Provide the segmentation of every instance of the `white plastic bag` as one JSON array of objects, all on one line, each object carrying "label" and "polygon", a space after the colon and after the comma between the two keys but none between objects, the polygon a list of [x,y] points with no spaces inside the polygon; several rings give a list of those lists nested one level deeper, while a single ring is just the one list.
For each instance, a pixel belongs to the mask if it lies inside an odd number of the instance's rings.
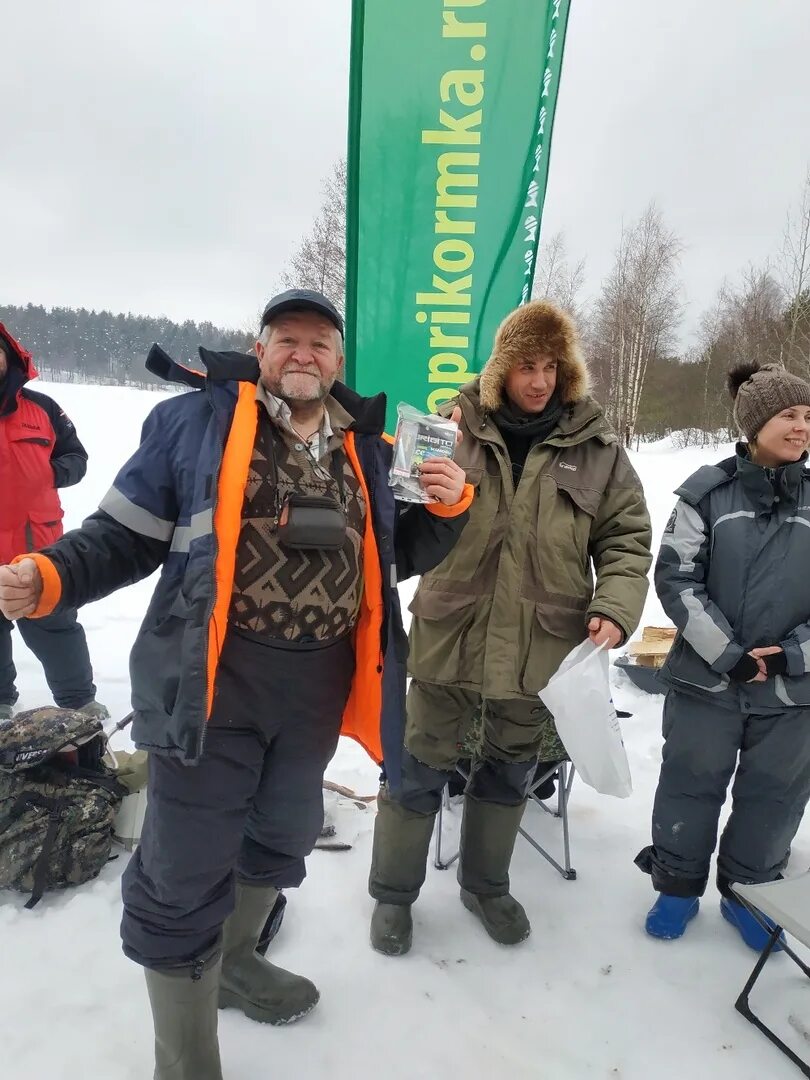
[{"label": "white plastic bag", "polygon": [[539,696],[552,714],[558,734],[573,764],[585,783],[603,794],[624,798],[632,794],[632,781],[617,714],[610,695],[608,672],[608,651],[587,640],[570,652]]}]

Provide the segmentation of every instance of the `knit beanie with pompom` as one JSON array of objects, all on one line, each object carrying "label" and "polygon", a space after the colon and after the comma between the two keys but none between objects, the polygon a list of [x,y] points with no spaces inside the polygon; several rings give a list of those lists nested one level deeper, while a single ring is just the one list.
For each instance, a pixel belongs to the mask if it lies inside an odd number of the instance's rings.
[{"label": "knit beanie with pompom", "polygon": [[781,365],[772,363],[761,366],[755,363],[740,363],[730,370],[727,379],[728,388],[734,403],[733,408],[734,419],[742,433],[749,442],[753,441],[764,425],[784,409],[799,406],[810,407],[810,383],[791,373]]}]

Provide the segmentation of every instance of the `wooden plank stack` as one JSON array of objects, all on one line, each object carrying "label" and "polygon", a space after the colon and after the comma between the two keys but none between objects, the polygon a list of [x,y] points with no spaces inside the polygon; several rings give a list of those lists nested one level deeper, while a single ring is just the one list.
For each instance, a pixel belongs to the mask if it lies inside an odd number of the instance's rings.
[{"label": "wooden plank stack", "polygon": [[628,651],[634,662],[641,666],[658,669],[663,665],[675,639],[676,631],[674,627],[654,627],[648,626],[643,628],[641,640],[637,640],[630,643]]}]

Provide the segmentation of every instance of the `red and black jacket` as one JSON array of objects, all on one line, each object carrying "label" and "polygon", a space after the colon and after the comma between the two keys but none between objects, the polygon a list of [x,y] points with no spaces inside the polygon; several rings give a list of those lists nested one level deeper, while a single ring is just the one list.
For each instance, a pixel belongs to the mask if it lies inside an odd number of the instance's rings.
[{"label": "red and black jacket", "polygon": [[28,388],[26,384],[37,375],[31,358],[0,322],[0,343],[8,358],[8,372],[0,387],[0,564],[9,562],[19,554],[49,545],[61,536],[63,512],[57,489],[78,483],[86,473],[87,454],[77,436],[72,423],[52,399]]}]

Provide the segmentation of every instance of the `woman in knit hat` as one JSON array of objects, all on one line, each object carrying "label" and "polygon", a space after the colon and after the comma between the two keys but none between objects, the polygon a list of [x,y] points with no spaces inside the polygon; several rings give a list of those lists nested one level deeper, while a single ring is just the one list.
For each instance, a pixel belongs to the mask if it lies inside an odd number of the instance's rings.
[{"label": "woman in knit hat", "polygon": [[670,688],[664,706],[662,767],[653,810],[652,843],[635,860],[651,877],[659,897],[647,916],[646,931],[655,938],[679,938],[697,911],[708,880],[720,813],[733,777],[732,810],[718,846],[717,875],[722,914],[752,948],[761,949],[769,936],[730,890],[733,882],[762,883],[780,877],[810,794],[810,538],[810,475],[805,468],[810,437],[810,384],[779,365],[748,365],[738,366],[728,374],[735,420],[745,438],[733,458],[699,469],[677,490],[679,500],[666,527],[654,575],[658,597],[679,632],[662,674]]}]

